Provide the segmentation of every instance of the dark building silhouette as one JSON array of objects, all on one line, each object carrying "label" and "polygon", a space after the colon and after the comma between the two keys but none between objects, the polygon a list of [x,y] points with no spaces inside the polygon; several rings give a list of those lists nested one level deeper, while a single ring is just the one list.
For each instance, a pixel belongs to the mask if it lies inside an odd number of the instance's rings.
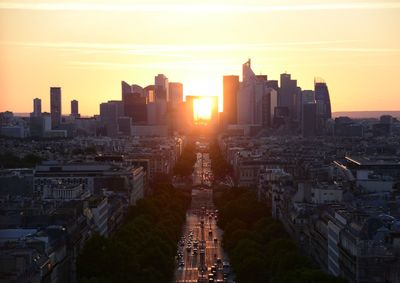
[{"label": "dark building silhouette", "polygon": [[116,136],[118,133],[118,118],[122,116],[123,116],[123,105],[121,101],[109,101],[106,103],[101,103],[100,106],[100,119],[105,131],[104,131],[107,136]]},{"label": "dark building silhouette", "polygon": [[121,116],[126,116],[131,118],[133,124],[145,124],[147,121],[147,108],[146,103],[147,105],[148,99],[145,94],[146,90],[137,85],[130,85],[124,81],[121,82],[122,97],[123,109],[123,113],[121,113]]},{"label": "dark building silhouette", "polygon": [[304,137],[308,137],[315,136],[317,127],[316,123],[317,111],[317,104],[315,103],[305,103],[304,105],[303,103],[302,116],[302,134]]},{"label": "dark building silhouette", "polygon": [[329,93],[328,88],[325,82],[321,79],[316,78],[314,82],[315,99],[316,99],[318,106],[318,115],[322,116],[324,120],[331,119],[332,116],[331,111],[331,106]]},{"label": "dark building silhouette", "polygon": [[232,75],[230,76],[224,76],[223,79],[223,118],[225,124],[237,124],[237,95],[239,88],[239,76]]},{"label": "dark building silhouette", "polygon": [[76,100],[72,100],[71,103],[71,116],[73,116],[77,118],[80,117],[78,105],[78,101]]},{"label": "dark building silhouette", "polygon": [[168,90],[169,92],[168,83],[168,79],[165,75],[161,74],[158,74],[155,78],[155,100],[164,100],[168,101],[169,99],[169,95]]},{"label": "dark building silhouette", "polygon": [[41,99],[37,98],[36,97],[33,101],[33,111],[32,116],[37,117],[41,115],[42,110],[41,103]]},{"label": "dark building silhouette", "polygon": [[123,97],[124,111],[124,115],[132,118],[132,123],[135,124],[142,124],[147,122],[147,101],[146,97],[142,97],[140,94],[136,93],[132,93],[130,94],[124,94]]},{"label": "dark building silhouette", "polygon": [[293,117],[295,116],[296,108],[295,109],[296,101],[296,95],[298,92],[297,84],[297,80],[293,80],[291,79],[291,75],[286,73],[280,75],[280,87],[278,93],[278,106],[281,107],[287,107],[289,110],[289,114],[292,118]]},{"label": "dark building silhouette", "polygon": [[62,107],[61,102],[61,88],[59,87],[51,87],[50,90],[50,103],[51,121],[51,125],[52,129],[56,129],[61,123],[61,111]]}]

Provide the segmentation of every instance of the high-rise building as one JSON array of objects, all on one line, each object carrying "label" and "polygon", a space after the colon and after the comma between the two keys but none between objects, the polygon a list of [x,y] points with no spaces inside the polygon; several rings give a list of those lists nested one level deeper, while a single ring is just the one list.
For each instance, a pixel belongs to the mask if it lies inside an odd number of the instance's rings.
[{"label": "high-rise building", "polygon": [[271,126],[271,120],[273,116],[274,110],[277,105],[277,92],[272,88],[268,87],[268,77],[265,75],[255,75],[251,68],[251,62],[249,59],[243,66],[243,80],[240,84],[239,90],[237,96],[237,124],[244,125],[248,125]]},{"label": "high-rise building", "polygon": [[42,112],[41,107],[41,99],[37,98],[36,97],[33,101],[33,111],[32,116],[36,117],[40,116]]},{"label": "high-rise building", "polygon": [[262,96],[262,100],[261,104],[262,108],[261,110],[262,120],[262,125],[264,126],[271,127],[273,122],[274,115],[274,111],[277,106],[277,99],[278,99],[276,90],[272,88],[266,88],[263,95]]},{"label": "high-rise building", "polygon": [[100,106],[100,119],[102,124],[105,128],[107,137],[108,136],[117,136],[118,134],[118,118],[122,116],[123,112],[123,105],[121,101],[109,101],[106,103],[101,103]]},{"label": "high-rise building", "polygon": [[71,116],[76,117],[74,118],[78,118],[80,117],[78,105],[78,101],[76,100],[72,100],[71,103]]},{"label": "high-rise building", "polygon": [[231,75],[229,76],[224,76],[223,79],[223,116],[225,124],[237,124],[237,96],[239,89],[239,76]]},{"label": "high-rise building", "polygon": [[255,84],[257,80],[256,76],[251,68],[251,61],[249,60],[242,65],[242,76],[243,80],[240,84],[239,90],[237,96],[237,124],[245,125],[246,124],[255,124],[255,117],[256,113],[255,106]]},{"label": "high-rise building", "polygon": [[298,94],[297,81],[298,80],[293,80],[291,79],[291,75],[285,73],[280,75],[280,87],[278,93],[278,106],[282,107],[286,107],[289,109],[290,115],[293,119],[296,115],[296,95]]},{"label": "high-rise building", "polygon": [[175,109],[179,104],[183,102],[183,85],[182,83],[174,82],[170,82],[168,86],[169,88],[169,102],[172,108]]},{"label": "high-rise building", "polygon": [[302,115],[302,133],[304,137],[308,137],[315,136],[317,131],[317,104],[314,102],[310,102],[303,104]]},{"label": "high-rise building", "polygon": [[321,103],[322,104],[322,108],[318,114],[322,116],[324,120],[331,119],[332,116],[331,111],[331,106],[329,93],[328,88],[326,84],[322,79],[318,78],[317,77],[314,81],[314,85],[315,97],[316,101]]},{"label": "high-rise building", "polygon": [[158,74],[155,78],[155,99],[158,100],[164,100],[168,101],[169,100],[168,78],[163,74]]},{"label": "high-rise building", "polygon": [[61,100],[61,88],[59,87],[51,87],[50,90],[50,107],[51,117],[52,129],[54,129],[58,128],[61,123],[61,113],[62,109]]},{"label": "high-rise building", "polygon": [[141,86],[137,85],[130,85],[123,81],[121,83],[122,93],[123,113],[121,113],[121,116],[126,116],[131,118],[133,124],[145,124],[147,121],[147,107],[146,105],[148,101],[145,91]]}]

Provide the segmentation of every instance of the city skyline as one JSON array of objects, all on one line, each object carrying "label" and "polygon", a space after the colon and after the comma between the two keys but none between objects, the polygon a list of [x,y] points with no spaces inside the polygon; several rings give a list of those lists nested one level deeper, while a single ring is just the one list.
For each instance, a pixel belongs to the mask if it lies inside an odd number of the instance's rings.
[{"label": "city skyline", "polygon": [[[221,105],[223,75],[240,75],[240,66],[248,58],[252,58],[254,73],[268,75],[269,79],[279,79],[279,74],[287,72],[305,89],[313,89],[314,77],[323,77],[329,85],[333,112],[340,111],[390,111],[399,110],[400,100],[397,95],[396,78],[400,64],[400,39],[397,35],[400,24],[400,2],[359,1],[350,3],[339,1],[293,2],[255,1],[234,1],[205,2],[189,1],[161,2],[151,4],[135,1],[124,1],[113,4],[97,1],[78,1],[43,3],[28,1],[0,1],[0,57],[1,91],[0,111],[32,112],[32,100],[36,97],[42,98],[42,111],[50,111],[50,102],[47,94],[49,86],[58,86],[63,89],[62,104],[67,105],[73,98],[79,101],[82,116],[98,114],[98,105],[103,101],[120,99],[120,81],[124,80],[140,85],[151,85],[154,74],[165,74],[170,80],[183,83],[184,95],[219,95]],[[376,99],[378,91],[385,99]],[[63,114],[68,114],[68,108],[64,107]]]}]

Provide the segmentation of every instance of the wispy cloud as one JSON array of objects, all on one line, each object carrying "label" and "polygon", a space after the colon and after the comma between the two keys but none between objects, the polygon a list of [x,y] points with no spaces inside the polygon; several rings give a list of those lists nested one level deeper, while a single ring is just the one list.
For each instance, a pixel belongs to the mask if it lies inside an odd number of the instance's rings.
[{"label": "wispy cloud", "polygon": [[308,51],[310,47],[318,47],[323,48],[327,46],[333,46],[347,44],[353,44],[361,41],[353,40],[328,40],[324,41],[302,41],[263,43],[235,44],[191,44],[187,45],[181,44],[119,44],[97,43],[73,42],[12,42],[6,41],[0,42],[0,45],[8,45],[35,48],[50,48],[75,51],[90,52],[115,52],[129,54],[145,55],[184,56],[186,55],[184,53],[207,52],[246,51],[269,50],[289,50],[294,49],[299,50],[303,49]]},{"label": "wispy cloud", "polygon": [[312,4],[308,3],[288,5],[258,5],[210,4],[152,4],[118,3],[108,4],[110,3],[82,2],[40,2],[36,3],[16,2],[4,2],[0,3],[0,9],[15,10],[59,11],[87,11],[110,12],[149,12],[192,13],[259,13],[282,12],[312,11],[331,10],[363,10],[386,9],[400,9],[400,2],[360,2],[338,3],[318,3]]}]

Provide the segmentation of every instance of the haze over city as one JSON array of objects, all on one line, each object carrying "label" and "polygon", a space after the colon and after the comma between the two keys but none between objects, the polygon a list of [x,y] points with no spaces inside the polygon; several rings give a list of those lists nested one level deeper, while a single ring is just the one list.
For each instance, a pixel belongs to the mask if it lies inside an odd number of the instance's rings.
[{"label": "haze over city", "polygon": [[133,81],[141,86],[151,84],[154,74],[165,73],[171,81],[183,82],[185,95],[219,95],[221,104],[222,90],[222,75],[241,73],[240,66],[248,58],[252,58],[254,71],[258,74],[267,74],[272,79],[279,79],[279,74],[288,71],[304,89],[312,89],[314,77],[323,77],[329,84],[334,111],[379,110],[399,110],[400,101],[397,84],[400,62],[400,38],[397,33],[400,22],[400,1],[224,1],[216,1],[121,1],[117,2],[95,1],[0,1],[0,111],[30,112],[32,99],[36,97],[43,97],[43,109],[49,111],[48,86],[59,86],[63,88],[63,101],[65,105],[72,99],[79,100],[82,115],[99,114],[98,104],[106,100],[120,99],[120,80]]}]

